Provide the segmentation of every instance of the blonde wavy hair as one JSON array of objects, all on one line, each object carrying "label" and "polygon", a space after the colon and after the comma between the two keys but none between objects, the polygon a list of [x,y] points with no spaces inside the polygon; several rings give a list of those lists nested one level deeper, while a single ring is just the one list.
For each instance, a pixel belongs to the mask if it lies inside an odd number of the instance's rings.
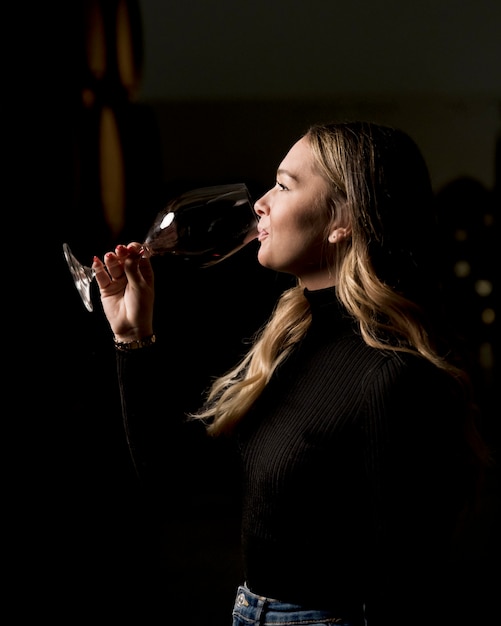
[{"label": "blonde wavy hair", "polygon": [[[436,268],[433,264],[433,194],[426,165],[416,144],[402,131],[366,122],[348,122],[311,126],[304,136],[308,139],[316,165],[330,185],[331,195],[323,201],[322,210],[327,206],[332,221],[341,214],[350,221],[353,236],[336,248],[336,259],[325,259],[337,281],[336,295],[358,325],[366,344],[378,349],[416,353],[460,379],[463,372],[444,356],[439,349],[432,313],[437,309],[437,291],[430,287],[436,283]],[[190,417],[204,420],[209,434],[230,433],[263,391],[274,372],[304,336],[310,324],[311,316],[303,286],[299,283],[281,295],[269,320],[257,333],[249,351],[235,367],[214,381],[209,390],[204,408]]]}]

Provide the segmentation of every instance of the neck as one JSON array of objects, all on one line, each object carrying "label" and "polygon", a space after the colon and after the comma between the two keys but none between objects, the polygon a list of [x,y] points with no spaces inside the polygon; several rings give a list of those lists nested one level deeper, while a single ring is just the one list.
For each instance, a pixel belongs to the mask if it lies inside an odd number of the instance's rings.
[{"label": "neck", "polygon": [[298,279],[301,285],[311,291],[319,290],[336,286],[337,280],[327,272],[321,274],[317,273],[310,275],[306,275],[298,276]]}]

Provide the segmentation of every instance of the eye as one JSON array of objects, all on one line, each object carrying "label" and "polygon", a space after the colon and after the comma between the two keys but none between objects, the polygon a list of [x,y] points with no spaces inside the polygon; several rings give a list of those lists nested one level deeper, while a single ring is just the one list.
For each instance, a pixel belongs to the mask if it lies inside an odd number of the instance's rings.
[{"label": "eye", "polygon": [[289,190],[288,189],[287,187],[278,181],[276,181],[276,183],[280,189],[280,190],[285,191]]}]

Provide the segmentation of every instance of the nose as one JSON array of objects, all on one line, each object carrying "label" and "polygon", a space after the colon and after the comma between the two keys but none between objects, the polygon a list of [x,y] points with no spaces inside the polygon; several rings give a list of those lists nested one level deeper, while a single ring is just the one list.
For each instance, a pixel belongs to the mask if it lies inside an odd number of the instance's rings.
[{"label": "nose", "polygon": [[254,204],[254,210],[259,219],[265,215],[269,212],[269,205],[267,200],[268,192],[260,197]]}]

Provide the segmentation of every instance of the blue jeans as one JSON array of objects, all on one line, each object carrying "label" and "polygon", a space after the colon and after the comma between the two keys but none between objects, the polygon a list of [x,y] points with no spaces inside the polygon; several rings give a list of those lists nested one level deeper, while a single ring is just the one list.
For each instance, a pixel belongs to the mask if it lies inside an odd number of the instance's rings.
[{"label": "blue jeans", "polygon": [[363,626],[364,621],[354,621],[334,614],[330,611],[305,609],[298,605],[286,603],[281,601],[256,595],[245,586],[240,586],[238,589],[233,610],[233,619],[232,626],[273,626],[277,625],[288,626],[313,626],[326,625],[349,626]]}]

